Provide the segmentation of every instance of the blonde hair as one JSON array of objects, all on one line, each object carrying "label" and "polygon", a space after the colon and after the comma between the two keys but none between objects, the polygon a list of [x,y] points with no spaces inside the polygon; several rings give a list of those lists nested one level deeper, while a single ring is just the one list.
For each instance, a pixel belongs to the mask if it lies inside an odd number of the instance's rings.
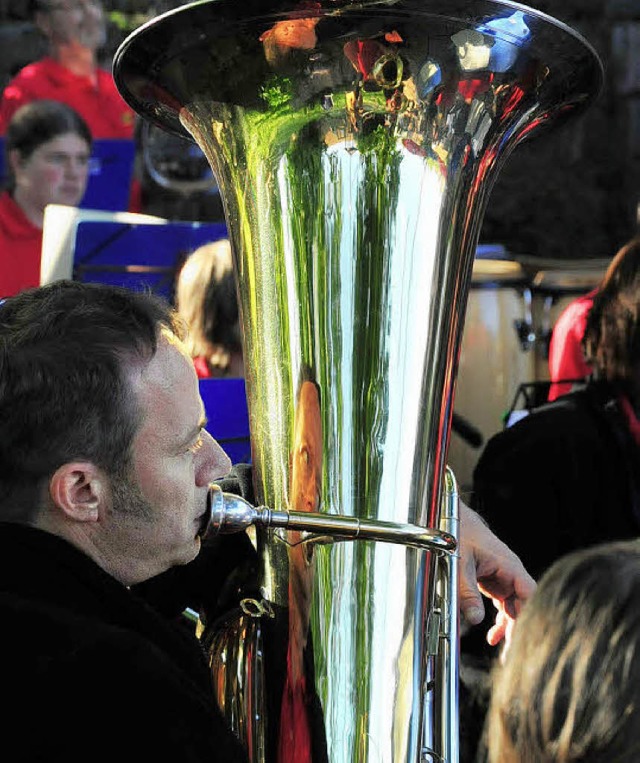
[{"label": "blonde hair", "polygon": [[176,287],[176,309],[188,328],[186,344],[192,357],[204,357],[213,372],[223,373],[228,370],[233,354],[241,352],[240,330],[231,247],[226,238],[198,247],[186,260],[179,274]]},{"label": "blonde hair", "polygon": [[489,763],[618,763],[640,760],[640,570],[640,541],[609,543],[572,553],[555,562],[542,577],[534,595],[525,606],[516,624],[513,639],[503,664],[494,668],[492,691],[486,734]]}]

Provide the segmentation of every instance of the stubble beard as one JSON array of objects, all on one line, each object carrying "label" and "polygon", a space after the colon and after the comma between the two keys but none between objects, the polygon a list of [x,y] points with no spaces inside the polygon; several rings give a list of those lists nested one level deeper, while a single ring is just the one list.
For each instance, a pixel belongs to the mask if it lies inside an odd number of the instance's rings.
[{"label": "stubble beard", "polygon": [[149,522],[153,519],[153,507],[144,496],[133,476],[129,467],[123,467],[112,478],[112,513],[125,516]]}]

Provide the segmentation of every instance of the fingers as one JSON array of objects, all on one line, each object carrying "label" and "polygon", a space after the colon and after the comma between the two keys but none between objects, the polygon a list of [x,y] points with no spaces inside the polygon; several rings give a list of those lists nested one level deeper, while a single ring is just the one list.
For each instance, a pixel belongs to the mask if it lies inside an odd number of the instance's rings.
[{"label": "fingers", "polygon": [[483,599],[477,583],[475,560],[473,555],[463,555],[459,570],[459,604],[461,613],[465,620],[470,625],[478,625],[485,618],[485,609]]},{"label": "fingers", "polygon": [[459,587],[459,602],[462,615],[469,624],[476,625],[482,621],[485,611],[482,595],[492,599],[498,612],[495,622],[487,634],[487,641],[494,646],[509,635],[514,621],[524,603],[534,592],[536,584],[532,577],[528,574],[519,558],[495,535],[475,512],[461,502],[461,557]]},{"label": "fingers", "polygon": [[501,655],[501,660],[503,659],[510,645],[513,631],[516,621],[515,617],[507,613],[505,609],[501,608],[499,603],[494,602],[498,608],[495,623],[489,630],[486,637],[487,642],[492,646],[496,646],[502,641],[504,641],[504,646]]},{"label": "fingers", "polygon": [[505,638],[507,631],[509,622],[514,622],[513,619],[508,617],[504,611],[499,610],[496,616],[496,619],[493,625],[487,633],[486,638],[487,642],[492,646],[496,646]]},{"label": "fingers", "polygon": [[519,608],[533,593],[536,587],[535,581],[527,572],[517,556],[510,551],[507,555],[494,558],[494,563],[491,569],[478,569],[477,574],[479,587],[486,596],[505,602],[517,612]]},{"label": "fingers", "polygon": [[486,635],[487,642],[492,646],[496,646],[504,639],[506,645],[510,639],[511,630],[524,604],[533,593],[536,586],[535,581],[526,573],[519,560],[515,556],[516,563],[513,567],[506,565],[502,567],[496,575],[484,578],[479,587],[485,595],[491,598],[497,611],[495,622]]}]

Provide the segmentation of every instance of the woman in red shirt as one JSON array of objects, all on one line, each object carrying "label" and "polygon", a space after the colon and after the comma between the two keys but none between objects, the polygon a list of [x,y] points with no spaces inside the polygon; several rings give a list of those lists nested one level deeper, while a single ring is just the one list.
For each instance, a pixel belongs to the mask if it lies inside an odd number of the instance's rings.
[{"label": "woman in red shirt", "polygon": [[0,298],[13,295],[25,288],[39,285],[44,209],[50,203],[77,206],[84,195],[88,176],[88,164],[91,151],[91,134],[84,120],[69,107],[56,101],[43,100],[30,103],[20,108],[14,115],[8,127],[5,142],[6,161],[9,177],[8,188],[0,197]]}]

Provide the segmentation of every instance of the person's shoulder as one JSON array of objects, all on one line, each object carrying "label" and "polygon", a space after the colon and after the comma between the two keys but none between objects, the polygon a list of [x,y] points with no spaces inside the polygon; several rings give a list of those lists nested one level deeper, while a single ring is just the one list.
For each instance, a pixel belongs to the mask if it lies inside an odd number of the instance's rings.
[{"label": "person's shoulder", "polygon": [[0,226],[3,218],[4,217],[12,218],[15,211],[15,207],[17,206],[13,200],[9,192],[5,190],[0,195]]},{"label": "person's shoulder", "polygon": [[[77,746],[96,744],[96,722],[109,726],[107,737],[89,757],[97,763],[106,763],[118,759],[126,749],[125,759],[167,759],[197,761],[244,761],[242,750],[220,716],[212,717],[216,709],[211,694],[196,682],[189,680],[189,672],[144,634],[88,617],[56,612],[54,607],[29,608],[26,620],[17,625],[15,618],[26,615],[21,606],[7,605],[6,597],[0,595],[3,626],[0,636],[0,665],[4,691],[13,699],[4,715],[10,742],[20,738],[26,760],[45,759],[43,745],[55,757],[74,763],[85,760],[87,745],[79,756]],[[34,717],[38,719],[38,734],[31,736],[27,733]],[[23,638],[8,640],[7,630]],[[10,653],[5,646],[15,647]]]},{"label": "person's shoulder", "polygon": [[96,71],[96,75],[100,83],[106,83],[112,86],[116,89],[115,81],[111,72],[103,67],[99,67]]},{"label": "person's shoulder", "polygon": [[3,89],[0,104],[0,131],[4,134],[13,115],[21,106],[34,100],[50,97],[54,98],[60,87],[59,77],[56,73],[60,67],[53,59],[44,58],[29,63],[19,70]]},{"label": "person's shoulder", "polygon": [[[142,632],[107,622],[103,618],[74,612],[71,608],[21,598],[13,594],[1,593],[0,598],[0,613],[3,623],[0,635],[0,667],[5,690],[10,694],[25,682],[31,685],[47,686],[83,687],[91,674],[96,691],[119,688],[130,695],[148,696],[151,691],[155,695],[163,689],[170,694],[185,683],[185,676],[171,657]],[[85,686],[84,692],[93,692],[93,688]]]},{"label": "person's shoulder", "polygon": [[546,402],[532,410],[511,426],[506,429],[501,433],[506,435],[510,433],[515,436],[521,432],[526,432],[541,426],[546,426],[549,420],[564,419],[571,419],[582,414],[585,409],[589,407],[589,399],[583,388],[561,396],[552,401]]},{"label": "person's shoulder", "polygon": [[12,87],[30,85],[35,81],[39,80],[43,75],[47,75],[51,72],[56,70],[59,65],[51,58],[45,57],[28,63],[17,72],[7,85],[8,90]]},{"label": "person's shoulder", "polygon": [[488,440],[480,460],[499,458],[503,460],[522,458],[522,452],[536,452],[537,457],[551,456],[561,444],[578,439],[593,429],[595,437],[594,420],[596,413],[592,399],[586,390],[579,390],[562,396],[551,402],[545,403],[532,411],[512,425],[494,435]]},{"label": "person's shoulder", "polygon": [[587,315],[593,304],[594,292],[590,292],[589,294],[583,295],[577,298],[568,304],[560,314],[557,319],[554,326],[554,332],[560,327],[573,325],[574,321],[578,321]]},{"label": "person's shoulder", "polygon": [[104,648],[105,642],[111,641],[115,645],[123,641],[124,630],[100,619],[81,612],[79,606],[77,610],[72,607],[35,598],[30,595],[12,591],[1,591],[0,596],[0,612],[2,619],[9,626],[0,629],[0,645],[6,648],[9,642],[13,642],[14,654],[22,649],[27,650],[35,650],[46,656],[46,663],[50,665],[59,659],[65,661],[72,654],[79,658],[84,652],[94,650],[99,651]]}]

